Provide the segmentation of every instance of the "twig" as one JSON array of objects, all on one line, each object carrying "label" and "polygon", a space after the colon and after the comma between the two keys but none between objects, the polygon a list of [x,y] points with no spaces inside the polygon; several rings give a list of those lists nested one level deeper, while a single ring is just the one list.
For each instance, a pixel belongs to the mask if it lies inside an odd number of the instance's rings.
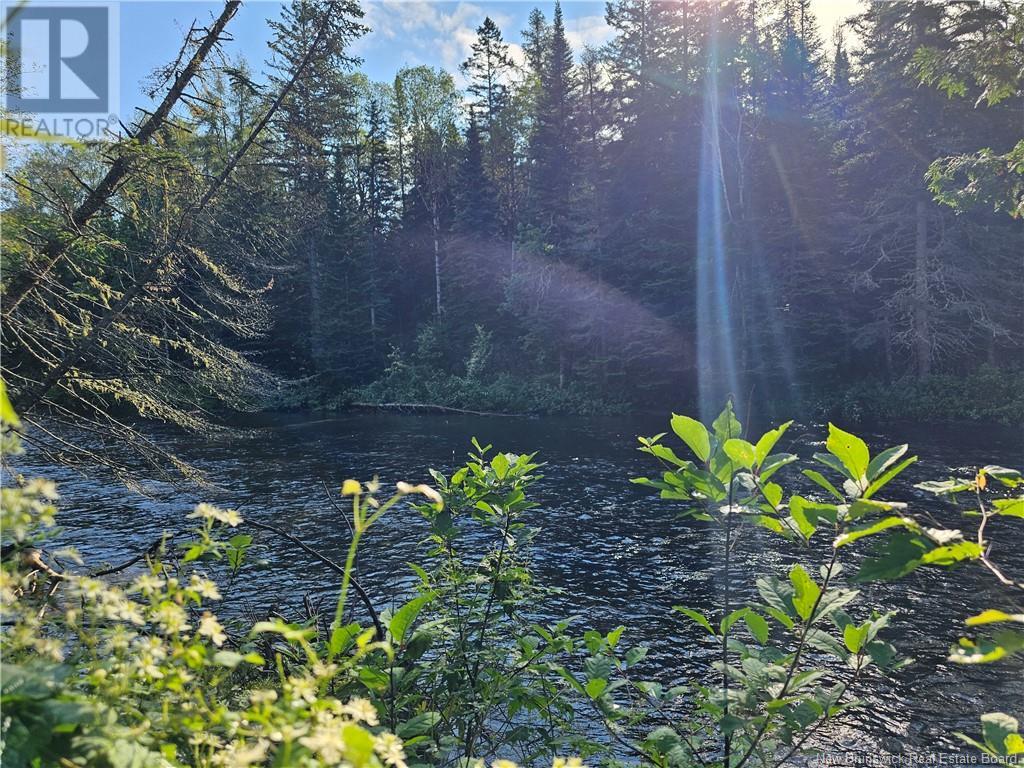
[{"label": "twig", "polygon": [[[337,573],[342,574],[346,573],[344,567],[307,545],[295,536],[272,525],[249,519],[245,519],[243,524],[278,535],[294,544],[311,556]],[[374,625],[378,639],[383,640],[385,636],[385,631],[375,608],[369,596],[354,575],[350,575],[350,583],[363,603],[370,615]]]}]

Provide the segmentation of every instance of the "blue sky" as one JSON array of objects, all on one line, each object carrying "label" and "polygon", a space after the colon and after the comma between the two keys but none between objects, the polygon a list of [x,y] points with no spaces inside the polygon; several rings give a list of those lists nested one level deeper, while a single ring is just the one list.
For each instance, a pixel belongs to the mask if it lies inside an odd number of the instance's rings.
[{"label": "blue sky", "polygon": [[[530,11],[536,4],[549,15],[554,2],[430,2],[411,0],[370,0],[363,3],[366,23],[372,30],[356,44],[354,52],[363,59],[363,70],[374,80],[390,80],[400,66],[424,64],[443,67],[452,71],[466,58],[477,27],[488,14],[497,22],[505,37],[516,48]],[[124,115],[146,100],[140,94],[140,83],[157,66],[169,61],[176,53],[183,34],[194,19],[207,21],[220,10],[221,3],[202,0],[128,0],[120,3],[121,48],[121,110]],[[270,34],[266,19],[278,17],[281,4],[267,0],[257,0],[244,4],[230,26],[236,40],[225,47],[230,54],[243,54],[257,71],[268,57],[266,44]],[[568,0],[562,4],[570,41],[577,52],[584,44],[599,45],[607,41],[611,33],[604,21],[604,3],[591,0]],[[814,0],[813,5],[823,31],[828,37],[837,21],[858,10],[858,0]]]}]

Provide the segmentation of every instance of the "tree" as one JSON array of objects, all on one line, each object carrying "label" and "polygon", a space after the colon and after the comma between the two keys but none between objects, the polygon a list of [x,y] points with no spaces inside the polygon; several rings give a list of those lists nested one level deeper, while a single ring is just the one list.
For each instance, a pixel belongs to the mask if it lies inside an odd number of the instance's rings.
[{"label": "tree", "polygon": [[571,49],[566,38],[563,16],[560,4],[556,2],[549,48],[544,59],[534,117],[535,124],[530,143],[532,224],[539,231],[541,242],[561,257],[571,235],[571,196],[575,176],[577,87]]},{"label": "tree", "polygon": [[421,66],[401,69],[398,76],[408,104],[409,126],[409,153],[415,196],[428,221],[433,259],[434,313],[438,318],[442,313],[442,240],[450,207],[454,169],[453,162],[457,154],[459,140],[456,124],[458,93],[450,75],[440,70]]},{"label": "tree", "polygon": [[493,142],[495,122],[508,103],[508,78],[513,66],[509,53],[508,45],[503,41],[501,31],[490,17],[486,17],[483,23],[477,30],[477,37],[471,47],[472,55],[459,67],[469,80],[467,91],[473,98],[470,106],[481,119],[488,138]]},{"label": "tree", "polygon": [[498,205],[491,181],[484,169],[483,147],[475,110],[471,108],[459,172],[456,194],[456,205],[455,224],[458,231],[476,236],[484,240],[494,237],[498,230]]},{"label": "tree", "polygon": [[288,367],[324,372],[337,366],[329,340],[336,335],[330,305],[336,292],[342,289],[338,263],[326,257],[322,222],[326,218],[329,204],[332,157],[339,146],[350,141],[355,129],[355,98],[351,80],[346,74],[356,62],[348,53],[348,45],[366,31],[357,21],[363,14],[354,0],[295,0],[282,11],[282,19],[269,23],[275,37],[271,40],[273,83],[280,83],[304,55],[315,28],[326,23],[323,46],[293,90],[275,122],[277,165],[287,180],[288,196],[282,218],[291,234],[291,267],[275,284],[275,302],[291,311],[278,313],[278,332]]}]

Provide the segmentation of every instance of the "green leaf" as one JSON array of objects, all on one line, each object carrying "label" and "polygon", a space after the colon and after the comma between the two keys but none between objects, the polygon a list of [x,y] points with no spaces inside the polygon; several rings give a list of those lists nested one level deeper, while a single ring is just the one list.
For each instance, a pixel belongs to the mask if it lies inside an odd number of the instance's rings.
[{"label": "green leaf", "polygon": [[870,623],[864,623],[858,627],[851,623],[846,625],[843,631],[844,644],[851,653],[857,654],[863,646],[870,628]]},{"label": "green leaf", "polygon": [[1024,623],[1024,614],[1009,614],[997,609],[986,609],[980,613],[965,620],[966,626],[973,626],[992,623],[1009,622]]},{"label": "green leaf", "polygon": [[744,607],[733,611],[720,622],[720,631],[722,635],[728,633],[732,626],[748,612],[749,612],[749,608]]},{"label": "green leaf", "polygon": [[987,746],[1000,756],[1006,756],[1012,753],[1007,750],[1009,737],[1017,735],[1019,741],[1019,723],[1017,719],[1007,714],[1000,712],[993,712],[981,715],[982,732],[983,738]]},{"label": "green leaf", "polygon": [[886,538],[879,544],[875,546],[873,556],[865,560],[856,577],[858,581],[881,580],[891,580],[901,577],[914,570],[920,565],[926,550],[926,545],[920,538],[909,533],[899,532]]},{"label": "green leaf", "polygon": [[758,473],[761,480],[765,481],[783,467],[797,460],[797,456],[793,454],[773,454],[765,459],[761,464]]},{"label": "green leaf", "polygon": [[768,456],[777,442],[793,422],[789,421],[776,428],[767,432],[757,441],[755,448],[756,464],[761,465]]},{"label": "green leaf", "polygon": [[847,471],[847,477],[865,489],[870,455],[868,447],[862,439],[829,423],[829,434],[826,444],[827,450],[840,461]]},{"label": "green leaf", "polygon": [[880,490],[899,474],[903,472],[908,467],[917,461],[918,457],[914,456],[906,459],[897,465],[890,468],[870,484],[862,497],[869,500],[876,492]]},{"label": "green leaf", "polygon": [[6,384],[2,378],[0,378],[0,425],[7,426],[16,429],[20,428],[21,423],[9,399],[7,392]]},{"label": "green leaf", "polygon": [[597,699],[604,693],[608,686],[608,680],[601,678],[596,678],[588,681],[585,687],[585,690],[588,696],[592,699]]},{"label": "green leaf", "polygon": [[368,731],[353,723],[342,726],[342,738],[345,744],[345,762],[359,768],[363,766],[370,765],[374,754],[374,738]]},{"label": "green leaf", "polygon": [[684,415],[673,414],[670,423],[673,430],[702,462],[706,462],[710,454],[710,439],[707,429],[701,422]]},{"label": "green leaf", "polygon": [[964,560],[972,560],[980,558],[983,549],[976,542],[962,541],[954,544],[936,547],[926,552],[921,559],[922,564],[947,566],[955,564]]},{"label": "green leaf", "polygon": [[808,469],[803,469],[802,473],[818,485],[827,491],[838,500],[842,501],[844,497],[832,483],[820,473],[814,470]]},{"label": "green leaf", "polygon": [[707,617],[701,613],[692,609],[681,606],[674,606],[673,610],[682,613],[701,626],[707,629],[707,631],[713,635],[715,635],[714,629]]},{"label": "green leaf", "polygon": [[398,726],[395,733],[404,740],[417,736],[429,733],[434,727],[442,719],[440,713],[432,711],[427,711],[418,714]]},{"label": "green leaf", "polygon": [[422,609],[435,597],[437,593],[431,593],[419,596],[407,602],[396,611],[389,622],[389,630],[393,639],[398,645],[402,644],[410,626],[414,623]]},{"label": "green leaf", "polygon": [[794,588],[793,605],[799,616],[805,621],[810,618],[820,595],[820,588],[811,578],[803,567],[799,565],[794,565],[789,574],[790,581]]},{"label": "green leaf", "polygon": [[814,453],[813,458],[817,461],[825,465],[849,479],[849,472],[840,460],[831,454],[825,453]]},{"label": "green leaf", "polygon": [[869,480],[874,481],[880,473],[889,467],[905,454],[909,446],[906,444],[901,444],[884,450],[869,461],[866,474]]},{"label": "green leaf", "polygon": [[720,443],[724,443],[728,439],[739,437],[742,433],[742,425],[736,418],[733,409],[732,401],[731,400],[726,403],[725,408],[714,421],[712,425],[714,432]]},{"label": "green leaf", "polygon": [[837,537],[833,543],[836,548],[849,544],[863,537],[870,536],[895,527],[904,527],[918,532],[921,528],[912,518],[891,516],[868,525],[861,526],[850,529]]},{"label": "green leaf", "polygon": [[767,642],[769,634],[769,627],[768,623],[762,616],[751,610],[747,610],[742,619],[758,642],[763,645]]},{"label": "green leaf", "polygon": [[498,479],[504,479],[507,475],[510,464],[507,455],[499,452],[491,459],[491,466],[495,473]]},{"label": "green leaf", "polygon": [[756,456],[755,447],[745,440],[737,438],[727,439],[724,445],[724,450],[727,456],[734,462],[740,466],[747,469],[751,468],[756,460]]},{"label": "green leaf", "polygon": [[1010,499],[998,499],[993,502],[996,513],[1000,515],[1024,518],[1024,497]]},{"label": "green leaf", "polygon": [[1022,482],[1022,477],[1020,471],[995,465],[989,465],[981,469],[981,473],[997,480],[1009,487],[1015,487]]}]

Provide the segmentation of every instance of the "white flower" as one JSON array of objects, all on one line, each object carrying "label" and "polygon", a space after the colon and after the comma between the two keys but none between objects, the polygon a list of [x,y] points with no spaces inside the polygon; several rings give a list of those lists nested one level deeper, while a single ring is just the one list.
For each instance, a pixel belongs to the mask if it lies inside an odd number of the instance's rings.
[{"label": "white flower", "polygon": [[213,614],[209,612],[205,612],[200,620],[198,631],[200,635],[208,637],[218,647],[222,645],[227,639],[222,626]]},{"label": "white flower", "polygon": [[353,719],[364,723],[371,726],[378,725],[378,714],[376,708],[366,698],[354,698],[342,706],[342,713],[347,715]]},{"label": "white flower", "polygon": [[213,600],[221,600],[221,595],[217,586],[213,581],[200,577],[196,574],[192,574],[191,579],[190,588],[202,597]]},{"label": "white flower", "polygon": [[374,743],[374,749],[384,762],[396,768],[406,768],[405,755],[401,740],[393,734],[385,732],[376,736]]}]

